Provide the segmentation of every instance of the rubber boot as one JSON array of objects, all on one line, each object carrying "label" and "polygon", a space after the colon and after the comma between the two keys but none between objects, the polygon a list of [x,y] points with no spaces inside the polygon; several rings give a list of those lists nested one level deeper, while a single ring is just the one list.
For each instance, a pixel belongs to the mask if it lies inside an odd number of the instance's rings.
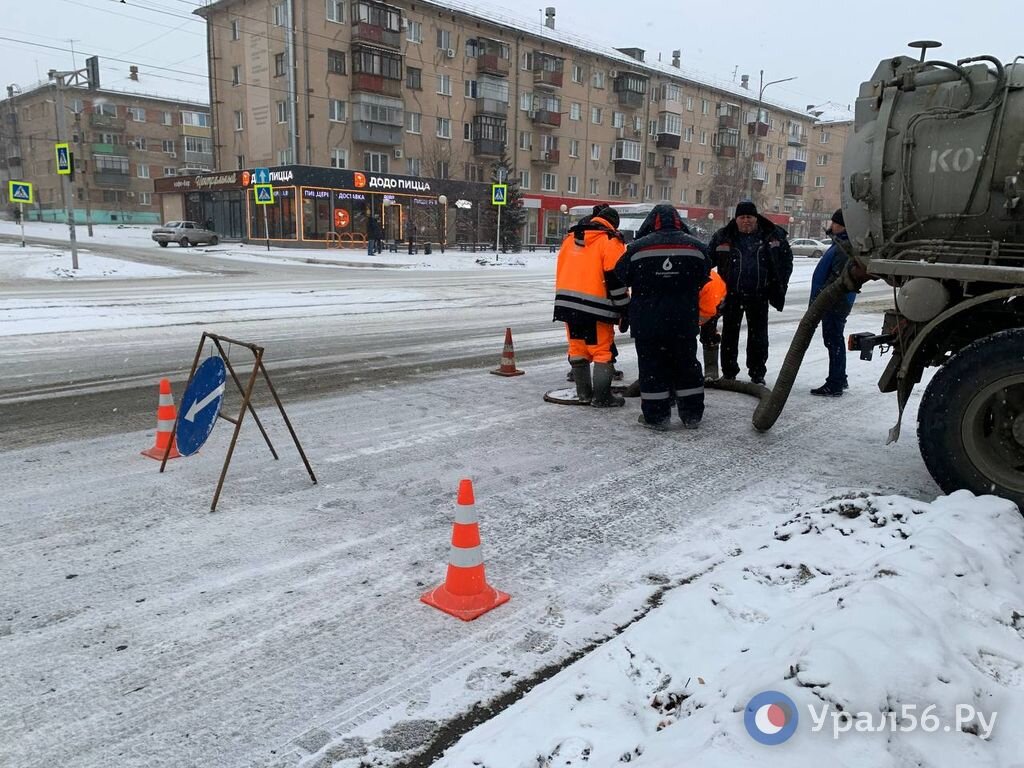
[{"label": "rubber boot", "polygon": [[593,398],[590,405],[597,407],[622,407],[625,403],[624,398],[614,395],[611,390],[614,369],[612,363],[595,363],[593,373]]},{"label": "rubber boot", "polygon": [[577,398],[581,404],[591,404],[593,397],[593,390],[590,363],[587,361],[575,361],[571,365],[573,380],[575,382]]},{"label": "rubber boot", "polygon": [[704,376],[706,380],[715,380],[720,377],[719,366],[719,344],[705,344],[703,347],[704,369]]}]

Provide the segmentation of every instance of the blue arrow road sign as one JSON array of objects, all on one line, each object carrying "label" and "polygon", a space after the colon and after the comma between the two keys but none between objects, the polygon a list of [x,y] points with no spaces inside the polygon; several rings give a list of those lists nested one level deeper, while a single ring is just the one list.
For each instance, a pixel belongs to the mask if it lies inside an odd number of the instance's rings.
[{"label": "blue arrow road sign", "polygon": [[269,168],[255,168],[252,173],[252,179],[254,184],[270,184],[271,182]]},{"label": "blue arrow road sign", "polygon": [[176,432],[176,438],[179,452],[183,455],[190,456],[199,450],[209,437],[216,422],[225,388],[226,369],[222,358],[215,356],[207,359],[196,370],[182,398]]}]

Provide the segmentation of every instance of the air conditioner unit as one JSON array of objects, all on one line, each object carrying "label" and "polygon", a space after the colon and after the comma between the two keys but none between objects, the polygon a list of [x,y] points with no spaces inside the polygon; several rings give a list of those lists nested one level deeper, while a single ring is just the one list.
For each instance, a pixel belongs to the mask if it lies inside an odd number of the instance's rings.
[{"label": "air conditioner unit", "polygon": [[536,118],[537,112],[533,110],[529,110],[531,111],[528,111],[528,116],[531,120],[532,119]]},{"label": "air conditioner unit", "polygon": [[134,198],[135,196],[135,192],[131,191],[127,191],[125,194],[127,198]]},{"label": "air conditioner unit", "polygon": [[550,158],[550,153],[547,151],[541,152],[541,156],[544,161],[548,161]]},{"label": "air conditioner unit", "polygon": [[613,80],[617,78],[619,74],[617,70],[612,69],[608,71],[608,78]]},{"label": "air conditioner unit", "polygon": [[132,140],[131,140],[127,142],[128,147],[131,148],[136,148],[136,142]]},{"label": "air conditioner unit", "polygon": [[394,151],[394,158],[397,159],[402,159],[403,157],[403,149],[401,148],[395,148]]},{"label": "air conditioner unit", "polygon": [[176,158],[177,157],[177,153],[174,151],[168,153],[168,157],[172,158]]},{"label": "air conditioner unit", "polygon": [[455,50],[450,48],[446,50],[446,57],[450,59],[454,59],[455,57]]},{"label": "air conditioner unit", "polygon": [[636,137],[640,137],[642,133],[642,130],[638,128],[634,128],[633,131],[633,136]]}]

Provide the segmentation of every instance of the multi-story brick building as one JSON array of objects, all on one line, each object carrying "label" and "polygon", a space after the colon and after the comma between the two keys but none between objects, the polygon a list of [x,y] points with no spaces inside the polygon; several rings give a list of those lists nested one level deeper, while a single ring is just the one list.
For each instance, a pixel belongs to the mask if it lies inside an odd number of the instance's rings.
[{"label": "multi-story brick building", "polygon": [[630,203],[670,201],[696,218],[726,216],[737,200],[750,194],[781,223],[809,208],[806,177],[811,114],[767,101],[757,115],[757,93],[742,84],[709,82],[683,70],[678,50],[669,64],[650,60],[640,48],[610,48],[556,30],[554,8],[543,26],[479,11],[458,0],[333,0],[312,4],[283,0],[219,0],[195,11],[207,20],[215,153],[221,171],[267,166],[316,166],[425,178],[489,182],[493,165],[505,151],[518,174],[530,213],[524,234],[527,243],[557,238],[566,220],[559,208],[594,201]]},{"label": "multi-story brick building", "polygon": [[[73,183],[75,218],[78,223],[158,223],[161,217],[159,201],[154,198],[154,178],[212,170],[214,163],[209,105],[105,89],[91,89],[76,86],[64,88],[67,135],[61,138],[70,144],[75,168]],[[23,92],[9,85],[7,98],[0,102],[0,178],[29,181],[35,185],[35,203],[25,209],[27,219],[65,221],[65,206],[60,178],[56,172],[55,146],[57,142],[56,85],[45,84]]]}]

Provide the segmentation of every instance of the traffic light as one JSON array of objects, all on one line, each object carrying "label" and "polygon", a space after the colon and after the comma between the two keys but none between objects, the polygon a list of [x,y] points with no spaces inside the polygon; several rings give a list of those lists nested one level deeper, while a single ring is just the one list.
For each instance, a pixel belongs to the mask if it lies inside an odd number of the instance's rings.
[{"label": "traffic light", "polygon": [[93,56],[86,59],[87,83],[88,89],[93,90],[99,89],[100,85],[99,62],[97,56]]}]

